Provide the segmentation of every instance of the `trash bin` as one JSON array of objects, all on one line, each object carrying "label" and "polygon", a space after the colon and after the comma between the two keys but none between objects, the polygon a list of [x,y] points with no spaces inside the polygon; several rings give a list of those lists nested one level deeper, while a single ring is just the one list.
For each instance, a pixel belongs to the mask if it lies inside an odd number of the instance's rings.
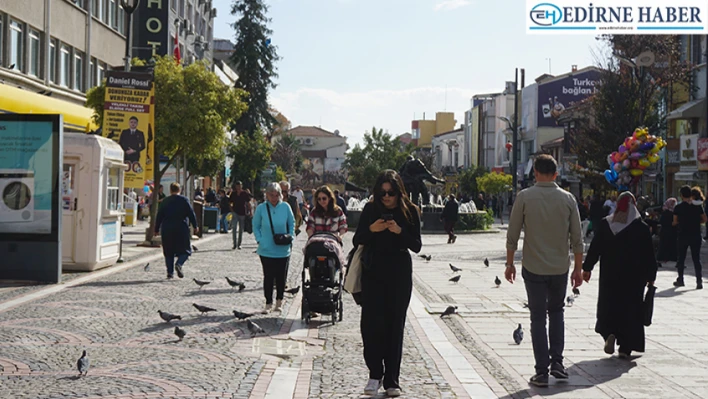
[{"label": "trash bin", "polygon": [[124,195],[124,205],[125,215],[123,221],[123,226],[135,226],[138,218],[138,202],[134,200],[129,197]]},{"label": "trash bin", "polygon": [[203,221],[204,229],[208,230],[211,229],[217,230],[218,226],[219,213],[219,209],[215,207],[204,207],[204,217]]}]

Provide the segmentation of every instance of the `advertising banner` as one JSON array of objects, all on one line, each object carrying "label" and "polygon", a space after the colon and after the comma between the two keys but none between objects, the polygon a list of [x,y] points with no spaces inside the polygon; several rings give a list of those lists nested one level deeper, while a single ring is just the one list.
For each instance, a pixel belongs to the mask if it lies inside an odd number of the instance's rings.
[{"label": "advertising banner", "polygon": [[683,172],[694,172],[698,170],[697,163],[697,155],[699,134],[693,134],[691,135],[685,135],[680,138],[680,170]]},{"label": "advertising banner", "polygon": [[539,127],[558,127],[557,121],[561,114],[570,106],[589,97],[597,91],[596,87],[599,82],[600,76],[600,71],[593,69],[583,72],[574,74],[548,82],[539,84],[538,89],[538,114],[537,118]]},{"label": "advertising banner", "polygon": [[697,149],[698,171],[708,171],[708,138],[699,138],[697,145]]},{"label": "advertising banner", "polygon": [[103,125],[103,135],[119,143],[124,151],[124,161],[129,167],[125,174],[124,183],[124,188],[143,188],[145,180],[152,180],[154,172],[154,87],[152,74],[113,71],[109,71],[107,75]]},{"label": "advertising banner", "polygon": [[58,210],[58,172],[55,166],[57,162],[55,148],[56,135],[60,134],[51,120],[39,121],[6,120],[7,114],[0,121],[0,193],[2,197],[0,203],[0,233],[39,234],[52,234],[53,216]]},{"label": "advertising banner", "polygon": [[665,35],[688,34],[708,31],[708,3],[704,0],[644,0],[640,1],[628,0],[597,0],[590,2],[581,2],[577,0],[555,0],[551,2],[544,0],[526,0],[526,24],[527,34],[553,34],[557,35],[580,34],[590,35],[607,34],[637,35],[642,34],[660,34]]}]

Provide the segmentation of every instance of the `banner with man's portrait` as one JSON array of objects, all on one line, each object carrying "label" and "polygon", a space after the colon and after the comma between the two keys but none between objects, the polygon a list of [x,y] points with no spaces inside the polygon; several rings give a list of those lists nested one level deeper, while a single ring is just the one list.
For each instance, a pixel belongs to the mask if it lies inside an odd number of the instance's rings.
[{"label": "banner with man's portrait", "polygon": [[154,86],[152,74],[115,71],[109,71],[107,74],[103,124],[103,136],[114,140],[121,146],[124,152],[124,161],[129,167],[125,174],[124,187],[142,189],[146,180],[152,180],[154,175]]}]

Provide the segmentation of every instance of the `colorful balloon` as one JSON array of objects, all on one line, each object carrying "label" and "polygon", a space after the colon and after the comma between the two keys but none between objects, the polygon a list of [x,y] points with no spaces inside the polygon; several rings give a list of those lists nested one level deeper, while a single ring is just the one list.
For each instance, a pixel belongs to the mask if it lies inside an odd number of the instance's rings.
[{"label": "colorful balloon", "polygon": [[641,176],[643,174],[643,170],[639,169],[631,169],[630,172],[632,176]]}]

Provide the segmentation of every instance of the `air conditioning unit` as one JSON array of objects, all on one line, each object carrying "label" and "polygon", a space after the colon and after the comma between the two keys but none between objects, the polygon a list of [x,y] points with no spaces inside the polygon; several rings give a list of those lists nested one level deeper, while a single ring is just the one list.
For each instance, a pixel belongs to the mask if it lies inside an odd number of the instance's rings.
[{"label": "air conditioning unit", "polygon": [[311,146],[314,145],[314,139],[312,138],[306,138],[303,140],[303,144],[307,146]]}]

